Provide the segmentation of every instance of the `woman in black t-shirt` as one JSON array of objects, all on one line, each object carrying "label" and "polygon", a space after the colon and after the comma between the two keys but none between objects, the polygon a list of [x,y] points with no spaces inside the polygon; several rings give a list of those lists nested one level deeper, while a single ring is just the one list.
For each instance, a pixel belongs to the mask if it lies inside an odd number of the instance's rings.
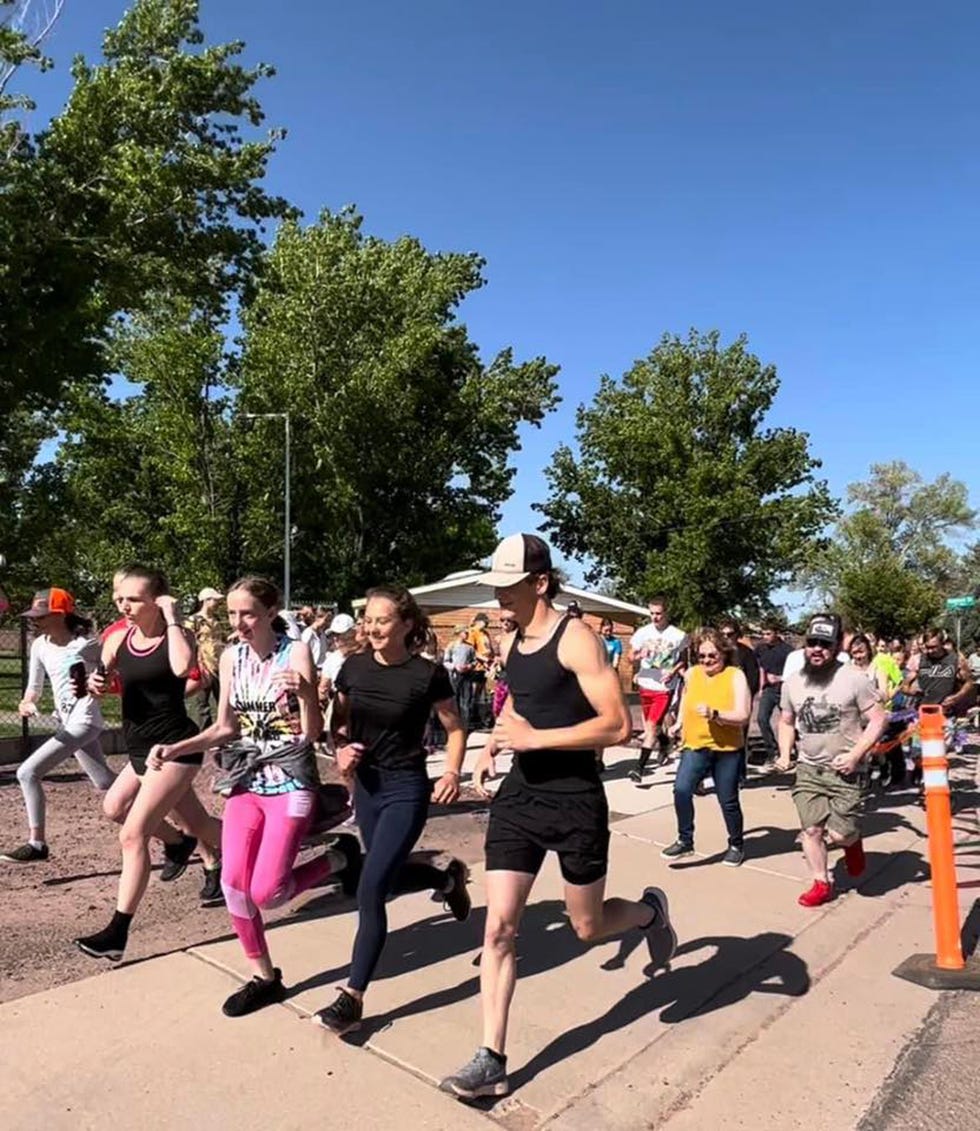
[{"label": "woman in black t-shirt", "polygon": [[[468,868],[455,858],[445,870],[408,859],[425,825],[430,800],[445,805],[457,800],[466,740],[445,668],[412,652],[424,640],[429,623],[407,590],[385,586],[368,591],[364,625],[371,650],[348,657],[338,675],[331,729],[340,770],[353,784],[355,812],[366,850],[358,890],[359,921],[348,982],[334,1003],[313,1016],[319,1024],[339,1035],[359,1026],[363,1009],[363,997],[384,945],[387,931],[385,900],[391,893],[431,889],[441,894],[457,921],[467,918],[471,904],[466,889]],[[434,707],[447,734],[447,770],[432,788],[427,775],[423,737],[430,712]]]}]

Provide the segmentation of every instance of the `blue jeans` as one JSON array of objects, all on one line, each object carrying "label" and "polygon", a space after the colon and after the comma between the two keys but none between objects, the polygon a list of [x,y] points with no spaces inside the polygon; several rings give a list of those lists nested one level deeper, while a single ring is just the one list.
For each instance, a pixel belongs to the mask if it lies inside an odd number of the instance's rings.
[{"label": "blue jeans", "polygon": [[387,934],[386,898],[391,894],[427,890],[444,891],[447,872],[428,864],[407,859],[425,827],[432,787],[422,762],[416,770],[388,771],[366,768],[359,772],[354,788],[355,812],[365,851],[357,895],[359,918],[353,949],[349,985],[362,993],[367,988],[383,949]]},{"label": "blue jeans", "polygon": [[714,778],[715,789],[725,822],[730,846],[741,848],[743,844],[743,818],[738,795],[741,751],[723,752],[703,748],[683,750],[674,785],[674,803],[678,826],[678,839],[685,845],[694,845],[694,809],[693,798],[696,787],[706,776]]},{"label": "blue jeans", "polygon": [[778,741],[772,726],[772,716],[775,710],[779,707],[781,698],[781,684],[777,685],[766,685],[760,693],[757,712],[757,722],[760,734],[765,748],[767,760],[775,760],[778,756]]}]

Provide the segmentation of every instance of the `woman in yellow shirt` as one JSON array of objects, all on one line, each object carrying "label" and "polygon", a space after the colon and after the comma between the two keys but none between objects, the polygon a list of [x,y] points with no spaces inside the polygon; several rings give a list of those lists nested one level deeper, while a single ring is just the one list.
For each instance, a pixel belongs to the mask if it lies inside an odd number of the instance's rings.
[{"label": "woman in yellow shirt", "polygon": [[745,675],[734,663],[730,646],[716,629],[705,629],[696,641],[697,664],[686,673],[675,725],[671,732],[682,736],[682,754],[674,784],[674,802],[678,825],[678,839],[660,854],[670,861],[694,852],[694,792],[704,777],[712,776],[728,833],[729,847],[723,859],[725,865],[738,866],[744,861],[743,820],[739,799],[739,771],[751,709],[751,696]]}]

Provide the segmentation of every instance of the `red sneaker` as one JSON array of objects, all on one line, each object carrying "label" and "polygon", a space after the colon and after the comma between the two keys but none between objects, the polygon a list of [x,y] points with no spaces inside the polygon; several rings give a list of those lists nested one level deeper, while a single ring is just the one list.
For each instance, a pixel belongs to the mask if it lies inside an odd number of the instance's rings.
[{"label": "red sneaker", "polygon": [[849,875],[853,877],[859,876],[865,871],[866,865],[866,860],[862,841],[860,838],[844,849],[844,857],[846,869]]},{"label": "red sneaker", "polygon": [[810,888],[798,897],[798,903],[805,907],[816,907],[831,901],[834,897],[833,886],[827,882],[815,880]]}]

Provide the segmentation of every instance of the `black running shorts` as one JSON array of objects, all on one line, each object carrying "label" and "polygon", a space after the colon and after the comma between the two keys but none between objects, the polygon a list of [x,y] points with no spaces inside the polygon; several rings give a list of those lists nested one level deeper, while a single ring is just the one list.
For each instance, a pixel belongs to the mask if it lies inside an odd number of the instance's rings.
[{"label": "black running shorts", "polygon": [[557,853],[563,879],[569,884],[588,885],[604,877],[607,871],[610,834],[608,808],[602,784],[575,792],[545,791],[528,787],[510,774],[503,782],[491,805],[485,845],[487,871],[504,870],[536,875],[548,851]]},{"label": "black running shorts", "polygon": [[[145,751],[129,751],[129,761],[138,777],[142,777],[146,773],[149,750]],[[203,752],[192,754],[184,755],[172,760],[174,764],[199,766],[203,765],[204,756]]]}]

